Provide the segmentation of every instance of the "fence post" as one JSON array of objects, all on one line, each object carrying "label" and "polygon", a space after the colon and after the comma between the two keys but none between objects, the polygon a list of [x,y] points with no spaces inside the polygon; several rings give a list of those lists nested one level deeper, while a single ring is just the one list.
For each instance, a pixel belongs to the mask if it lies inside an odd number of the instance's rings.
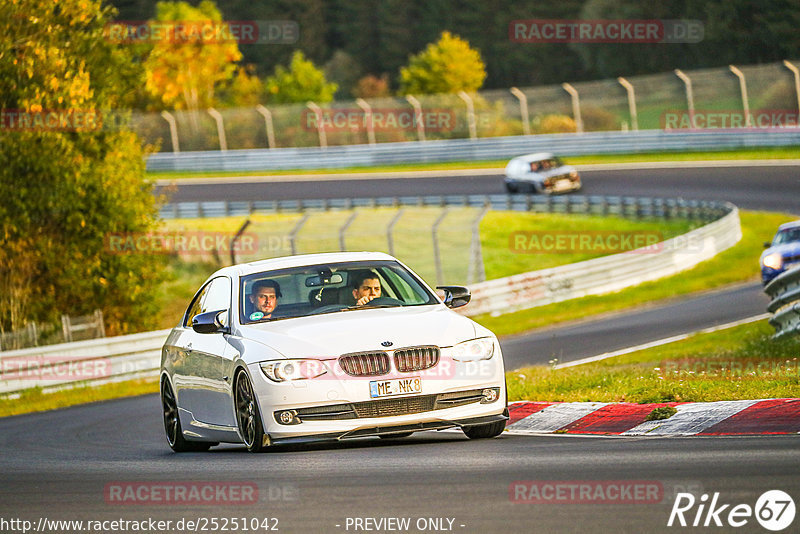
[{"label": "fence post", "polygon": [[584,132],[581,113],[579,95],[576,89],[570,83],[562,83],[562,88],[570,94],[571,98],[574,118],[576,125],[576,133],[582,133]]},{"label": "fence post", "polygon": [[291,251],[292,256],[297,254],[296,243],[296,239],[297,235],[310,216],[310,213],[306,212],[303,216],[298,222],[292,230],[289,235]]},{"label": "fence post", "polygon": [[346,251],[345,234],[349,227],[355,219],[359,212],[354,211],[348,218],[342,226],[339,231],[339,235],[340,249],[342,251]]},{"label": "fence post", "polygon": [[319,143],[321,148],[327,148],[327,141],[326,134],[324,126],[322,119],[322,110],[316,103],[309,101],[306,105],[315,114],[317,123],[317,127],[319,139]]},{"label": "fence post", "polygon": [[468,285],[476,282],[475,278],[477,273],[477,282],[481,282],[485,281],[485,271],[482,256],[482,251],[480,239],[480,231],[479,227],[481,221],[490,208],[486,204],[475,219],[471,222],[472,230],[472,234],[470,246],[470,257],[468,266],[467,283]]},{"label": "fence post", "polygon": [[180,153],[177,129],[177,125],[175,119],[173,115],[166,111],[162,111],[161,115],[169,124],[173,153]]},{"label": "fence post", "polygon": [[458,96],[466,103],[467,113],[467,118],[469,131],[470,135],[470,139],[474,140],[477,139],[476,123],[473,100],[467,93],[463,91],[459,91]]},{"label": "fence post", "polygon": [[516,87],[511,87],[510,92],[519,100],[520,106],[520,111],[522,119],[523,133],[525,135],[530,135],[530,128],[528,108],[526,95],[520,90]]},{"label": "fence post", "polygon": [[696,128],[695,121],[695,112],[693,96],[692,81],[684,72],[679,69],[675,69],[674,73],[684,82],[687,101],[687,105],[689,114],[690,124],[692,128]]},{"label": "fence post", "polygon": [[71,322],[69,316],[62,314],[61,318],[62,324],[62,331],[65,342],[72,342]]},{"label": "fence post", "polygon": [[403,213],[404,209],[401,207],[391,220],[387,226],[386,233],[387,237],[387,241],[389,254],[393,256],[395,255],[394,250],[393,231],[394,227],[399,220]]},{"label": "fence post", "polygon": [[420,103],[414,96],[409,94],[405,97],[407,101],[411,104],[414,109],[415,115],[415,119],[419,141],[426,141],[424,125],[424,119]]},{"label": "fence post", "polygon": [[263,116],[265,120],[266,131],[268,143],[268,147],[272,149],[276,147],[274,135],[274,131],[273,124],[272,115],[268,108],[264,106],[259,104],[255,108],[257,112]]},{"label": "fence post", "polygon": [[97,327],[97,331],[98,337],[104,338],[105,337],[104,319],[103,314],[101,309],[97,309],[94,313],[96,323]]},{"label": "fence post", "polygon": [[626,89],[628,97],[630,115],[632,124],[631,125],[631,130],[638,131],[638,120],[636,104],[634,87],[628,80],[623,77],[618,77],[617,79],[620,84]]},{"label": "fence post", "polygon": [[356,104],[364,111],[365,115],[365,119],[367,132],[368,142],[371,145],[377,144],[376,143],[374,128],[374,125],[371,108],[369,104],[362,98],[356,99]]},{"label": "fence post", "polygon": [[729,65],[730,70],[739,80],[742,103],[745,116],[745,127],[752,127],[749,107],[749,101],[747,91],[745,75],[742,71],[733,65]]},{"label": "fence post", "polygon": [[217,130],[219,143],[220,147],[220,151],[227,151],[227,142],[224,127],[223,117],[217,110],[213,108],[208,108],[207,112],[212,116],[216,123]]},{"label": "fence post", "polygon": [[783,65],[793,73],[795,89],[796,96],[797,98],[798,112],[800,112],[800,72],[796,66],[787,60],[783,60]]},{"label": "fence post", "polygon": [[438,228],[439,226],[446,216],[449,208],[445,207],[439,217],[437,218],[432,227],[432,236],[434,252],[434,257],[437,279],[437,283],[440,285],[444,284],[444,280],[438,236]]}]

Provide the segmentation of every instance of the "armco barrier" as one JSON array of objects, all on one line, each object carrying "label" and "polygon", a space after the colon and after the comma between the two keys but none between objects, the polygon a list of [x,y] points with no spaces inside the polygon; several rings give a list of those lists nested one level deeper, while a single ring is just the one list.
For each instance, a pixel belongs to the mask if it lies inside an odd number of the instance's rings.
[{"label": "armco barrier", "polygon": [[86,384],[93,385],[137,378],[158,376],[161,348],[170,330],[157,331],[16,350],[0,352],[0,394],[11,393],[38,386],[45,390],[58,389],[70,386]]},{"label": "armco barrier", "polygon": [[765,291],[772,299],[767,308],[773,315],[768,321],[776,329],[776,333],[772,338],[777,339],[792,335],[800,334],[800,267],[796,267],[783,273],[768,283],[765,287]]},{"label": "armco barrier", "polygon": [[[650,198],[517,195],[489,196],[415,197],[371,199],[364,205],[452,205],[489,206],[494,209],[566,213],[615,214],[630,217],[684,217],[713,221],[704,226],[660,244],[655,251],[633,251],[472,285],[472,303],[464,309],[465,314],[502,313],[588,295],[613,291],[687,269],[736,243],[742,237],[737,208],[729,203]],[[142,377],[157,377],[160,364],[160,350],[170,330],[152,332],[10,351],[0,352],[0,394],[7,394],[38,386],[46,390],[63,388],[78,384],[99,384]],[[295,201],[255,207],[279,210],[346,208],[361,204],[357,198],[332,201]],[[183,216],[213,216],[232,209],[230,205],[215,204],[203,210],[202,203],[193,203],[194,210],[179,210]]]},{"label": "armco barrier", "polygon": [[610,292],[671,275],[690,268],[732,246],[742,238],[738,210],[735,206],[726,203],[721,205],[727,213],[716,221],[678,237],[665,241],[655,250],[627,252],[562,266],[512,276],[471,285],[472,300],[464,313],[471,316],[486,313],[498,314],[545,305],[570,299]]},{"label": "armco barrier", "polygon": [[147,158],[148,171],[232,171],[333,168],[400,164],[405,163],[492,160],[508,158],[527,153],[546,151],[567,155],[643,152],[712,150],[769,146],[800,146],[800,128],[780,130],[757,130],[753,129],[682,131],[646,130],[623,132],[595,132],[579,134],[555,134],[428,141],[335,146],[324,148],[313,147],[301,148],[255,149],[152,154]]}]

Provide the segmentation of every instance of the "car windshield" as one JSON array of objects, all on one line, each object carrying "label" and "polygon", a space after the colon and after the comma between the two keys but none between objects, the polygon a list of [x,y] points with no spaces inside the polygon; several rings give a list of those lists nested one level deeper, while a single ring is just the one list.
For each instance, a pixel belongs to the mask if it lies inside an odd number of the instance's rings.
[{"label": "car windshield", "polygon": [[439,303],[437,297],[412,273],[395,261],[371,261],[313,265],[261,272],[242,277],[240,281],[240,322],[244,324],[340,312],[346,312],[381,307],[417,306]]},{"label": "car windshield", "polygon": [[796,242],[800,242],[800,226],[795,228],[789,228],[781,231],[777,233],[773,241],[773,245],[778,245],[788,243]]}]

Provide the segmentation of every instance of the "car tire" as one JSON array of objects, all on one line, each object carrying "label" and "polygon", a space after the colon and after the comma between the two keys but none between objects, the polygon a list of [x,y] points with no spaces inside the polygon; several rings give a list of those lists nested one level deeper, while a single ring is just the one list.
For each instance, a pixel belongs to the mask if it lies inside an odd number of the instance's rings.
[{"label": "car tire", "polygon": [[505,183],[506,189],[509,194],[513,194],[518,192],[518,186],[514,184],[509,183]]},{"label": "car tire", "polygon": [[462,428],[463,431],[466,436],[471,439],[482,439],[493,438],[501,434],[506,426],[506,420],[502,420],[491,423],[466,427]]},{"label": "car tire", "polygon": [[253,452],[261,452],[267,448],[260,412],[250,380],[246,372],[240,371],[237,375],[234,384],[234,401],[237,423],[240,435],[248,451]]},{"label": "car tire", "polygon": [[207,451],[210,447],[217,443],[189,441],[183,437],[175,394],[168,379],[164,377],[161,382],[161,395],[163,416],[167,441],[172,450],[176,452],[198,452]]}]

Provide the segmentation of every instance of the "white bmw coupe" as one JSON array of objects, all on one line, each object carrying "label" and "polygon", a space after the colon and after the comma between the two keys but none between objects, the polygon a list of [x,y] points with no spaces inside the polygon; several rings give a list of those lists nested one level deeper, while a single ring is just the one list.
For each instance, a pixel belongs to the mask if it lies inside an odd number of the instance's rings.
[{"label": "white bmw coupe", "polygon": [[171,331],[162,350],[160,388],[167,441],[174,451],[202,451],[222,442],[243,444],[254,453],[274,444],[377,436],[387,438],[403,437],[417,431],[458,427],[470,438],[491,438],[503,432],[508,414],[502,354],[496,337],[488,330],[451,310],[469,303],[471,293],[461,286],[442,286],[443,300],[403,263],[384,253],[359,252],[304,255],[266,260],[223,268],[212,275],[194,296],[179,325]]}]

